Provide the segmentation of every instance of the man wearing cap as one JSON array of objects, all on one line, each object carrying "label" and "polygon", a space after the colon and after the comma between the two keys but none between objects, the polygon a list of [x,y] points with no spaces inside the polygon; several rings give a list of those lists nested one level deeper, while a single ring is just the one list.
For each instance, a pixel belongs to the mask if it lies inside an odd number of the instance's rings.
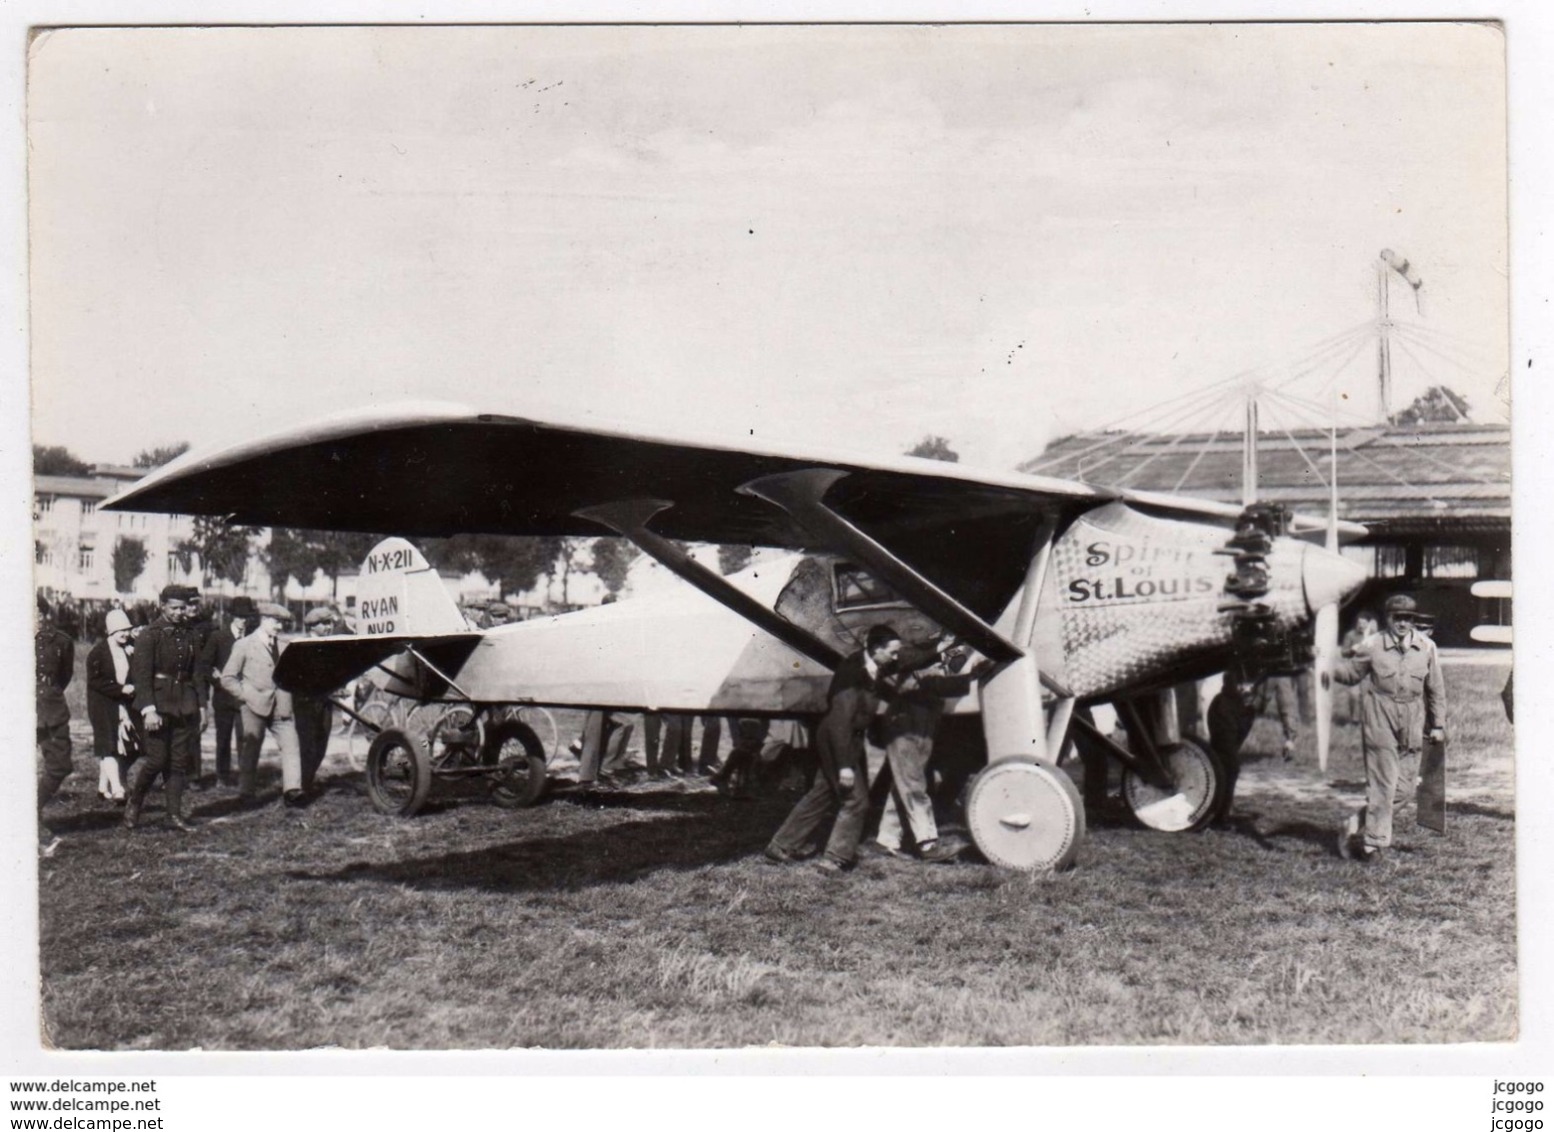
[{"label": "man wearing cap", "polygon": [[94,738],[94,755],[99,761],[99,793],[104,800],[125,802],[124,775],[128,766],[138,754],[138,738],[131,713],[135,687],[130,680],[131,635],[132,627],[126,612],[115,607],[107,612],[104,625],[105,635],[89,652],[86,661],[87,711]]},{"label": "man wearing cap", "polygon": [[257,604],[258,628],[235,643],[220,676],[222,687],[240,703],[241,733],[239,760],[239,796],[249,802],[256,796],[258,760],[266,729],[273,731],[280,747],[283,785],[283,804],[295,807],[302,803],[301,762],[291,694],[275,686],[274,674],[279,652],[278,634],[282,625],[292,619],[288,609],[271,601]]},{"label": "man wearing cap", "polygon": [[198,745],[202,722],[201,709],[205,691],[199,662],[200,639],[189,618],[197,606],[198,592],[189,586],[168,585],[161,592],[161,615],[136,638],[130,666],[130,682],[134,687],[133,708],[139,719],[145,757],[137,763],[128,786],[124,823],[131,830],[138,825],[144,800],[158,774],[164,775],[168,822],[183,833],[195,829],[182,810],[182,800],[188,774],[198,763]]},{"label": "man wearing cap", "polygon": [[51,854],[60,842],[43,820],[42,811],[72,771],[73,763],[69,730],[70,712],[64,693],[74,674],[74,644],[69,636],[55,627],[53,609],[40,594],[37,599],[38,618],[35,633],[36,745],[43,757],[43,769],[38,779],[39,843],[45,855]]},{"label": "man wearing cap", "polygon": [[[300,759],[300,783],[304,796],[312,791],[317,772],[327,753],[328,739],[333,722],[332,701],[326,696],[306,696],[298,694],[293,696],[294,715]],[[335,612],[325,605],[310,609],[303,621],[309,637],[327,637],[336,631]]]},{"label": "man wearing cap", "polygon": [[1335,659],[1334,676],[1341,683],[1360,686],[1361,735],[1367,784],[1366,804],[1346,822],[1339,844],[1340,855],[1367,863],[1377,862],[1393,840],[1393,811],[1409,797],[1418,776],[1419,757],[1426,732],[1433,741],[1444,742],[1444,683],[1434,643],[1412,627],[1417,605],[1412,597],[1400,594],[1390,597],[1385,604],[1383,629],[1352,648],[1352,655]]},{"label": "man wearing cap", "polygon": [[221,684],[219,677],[229,659],[234,645],[252,629],[258,618],[251,598],[239,595],[228,606],[226,627],[213,632],[207,639],[202,659],[202,664],[210,690],[215,736],[217,781],[224,786],[235,785],[231,753],[233,735],[237,730],[240,717],[240,704]]}]

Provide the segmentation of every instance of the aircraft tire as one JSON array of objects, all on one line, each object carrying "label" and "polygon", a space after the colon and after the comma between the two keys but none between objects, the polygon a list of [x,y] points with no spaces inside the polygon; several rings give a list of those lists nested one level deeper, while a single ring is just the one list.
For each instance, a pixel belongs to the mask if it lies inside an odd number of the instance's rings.
[{"label": "aircraft tire", "polygon": [[547,765],[543,747],[532,729],[520,720],[510,718],[501,721],[489,728],[482,754],[482,765],[498,769],[493,778],[490,798],[493,803],[504,808],[525,808],[536,804],[544,793],[547,782]]},{"label": "aircraft tire", "polygon": [[1008,868],[1035,871],[1057,871],[1072,865],[1085,833],[1084,807],[1079,792],[1065,772],[1029,757],[1017,756],[994,760],[974,777],[966,794],[966,823],[975,846],[990,863]]},{"label": "aircraft tire", "polygon": [[425,802],[431,788],[432,774],[430,752],[425,741],[399,728],[391,727],[383,730],[374,739],[367,753],[366,772],[369,797],[375,809],[388,816],[410,817],[418,812]]},{"label": "aircraft tire", "polygon": [[1209,746],[1190,736],[1184,736],[1181,742],[1162,753],[1178,789],[1167,792],[1151,785],[1131,770],[1124,770],[1122,785],[1123,797],[1135,819],[1146,828],[1162,832],[1187,832],[1202,830],[1215,819],[1228,802],[1229,777],[1219,756]]}]

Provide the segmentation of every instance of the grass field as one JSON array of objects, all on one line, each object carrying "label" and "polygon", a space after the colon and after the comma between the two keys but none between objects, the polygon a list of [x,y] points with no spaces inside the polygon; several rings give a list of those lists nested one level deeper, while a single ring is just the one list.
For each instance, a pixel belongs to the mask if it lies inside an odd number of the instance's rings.
[{"label": "grass field", "polygon": [[324,796],[307,810],[233,812],[229,794],[194,795],[205,829],[189,837],[167,829],[154,799],[145,829],[129,836],[95,796],[83,746],[72,796],[49,811],[66,844],[40,867],[43,1013],[47,1044],[74,1049],[508,1048],[1285,1043],[1499,1041],[1517,1034],[1512,741],[1497,698],[1503,667],[1451,666],[1449,833],[1442,837],[1402,824],[1403,849],[1377,871],[1339,860],[1332,833],[1363,790],[1354,728],[1344,728],[1325,784],[1308,748],[1293,765],[1266,757],[1276,746],[1271,722],[1254,731],[1232,827],[1182,836],[1147,833],[1119,819],[1095,821],[1075,871],[1043,878],[976,864],[931,866],[872,857],[845,877],[763,863],[759,851],[794,799],[788,794],[742,803],[685,787],[635,788],[588,802],[557,795],[533,810],[510,812],[439,785],[427,813],[408,821],[377,816],[343,756]]}]

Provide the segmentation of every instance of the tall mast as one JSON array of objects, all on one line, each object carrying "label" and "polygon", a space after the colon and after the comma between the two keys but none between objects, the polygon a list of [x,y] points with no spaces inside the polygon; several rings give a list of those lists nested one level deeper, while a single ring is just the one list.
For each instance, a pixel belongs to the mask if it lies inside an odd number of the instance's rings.
[{"label": "tall mast", "polygon": [[1390,266],[1386,261],[1388,253],[1384,252],[1377,269],[1378,303],[1378,396],[1379,424],[1385,425],[1390,419],[1391,388],[1389,282]]},{"label": "tall mast", "polygon": [[1246,388],[1246,396],[1243,447],[1243,476],[1242,499],[1243,506],[1256,502],[1258,495],[1258,388],[1255,382],[1249,382]]}]

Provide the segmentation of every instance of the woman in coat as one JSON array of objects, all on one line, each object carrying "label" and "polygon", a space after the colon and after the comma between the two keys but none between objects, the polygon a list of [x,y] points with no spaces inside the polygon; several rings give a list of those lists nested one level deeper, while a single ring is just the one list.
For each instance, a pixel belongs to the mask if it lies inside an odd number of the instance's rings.
[{"label": "woman in coat", "polygon": [[123,783],[127,766],[138,754],[138,743],[129,708],[133,699],[134,687],[129,678],[131,623],[122,609],[108,611],[105,623],[105,637],[90,650],[86,663],[87,702],[88,716],[94,734],[94,754],[100,762],[98,794],[106,800],[123,802],[125,798]]}]

